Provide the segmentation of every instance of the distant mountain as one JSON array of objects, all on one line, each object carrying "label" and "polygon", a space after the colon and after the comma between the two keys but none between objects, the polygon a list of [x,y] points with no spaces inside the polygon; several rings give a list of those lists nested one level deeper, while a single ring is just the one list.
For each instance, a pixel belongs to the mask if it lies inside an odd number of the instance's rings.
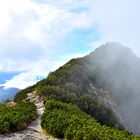
[{"label": "distant mountain", "polygon": [[7,100],[13,100],[14,97],[17,92],[21,90],[17,88],[7,88],[7,89],[1,86],[0,89],[0,103],[2,103]]},{"label": "distant mountain", "polygon": [[5,82],[9,80],[13,77],[19,74],[21,72],[0,72],[0,84],[4,84]]}]

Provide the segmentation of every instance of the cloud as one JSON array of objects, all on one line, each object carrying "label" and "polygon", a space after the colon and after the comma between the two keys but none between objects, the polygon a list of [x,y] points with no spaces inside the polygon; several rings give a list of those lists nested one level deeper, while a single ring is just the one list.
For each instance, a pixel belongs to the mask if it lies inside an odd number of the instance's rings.
[{"label": "cloud", "polygon": [[116,1],[108,0],[105,1],[101,0],[95,0],[93,5],[94,5],[92,9],[91,8],[91,13],[94,13],[94,17],[98,26],[99,31],[101,35],[102,39],[103,42],[112,41],[116,41],[121,43],[132,48],[135,53],[140,56],[140,43],[139,39],[140,33],[140,26],[139,28],[140,21],[139,14],[138,14],[140,11],[139,7],[140,1],[138,0],[115,0]]},{"label": "cloud", "polygon": [[22,73],[12,78],[11,81],[7,81],[6,86],[15,86],[24,87],[33,83],[37,81],[35,77],[40,76],[45,76],[48,72],[53,70],[66,62],[70,58],[78,56],[82,56],[90,51],[95,49],[100,44],[110,41],[117,41],[132,48],[138,56],[140,54],[140,50],[138,46],[140,46],[139,35],[140,37],[140,27],[139,29],[140,20],[138,14],[140,12],[139,8],[140,0],[113,0],[115,1],[109,0],[104,1],[102,0],[93,0],[95,1],[87,0],[41,0],[43,1],[35,0],[6,0],[4,1],[0,0],[0,20],[1,18],[0,27],[0,71],[19,71]]},{"label": "cloud", "polygon": [[65,61],[57,61],[59,62],[53,61],[55,62],[49,61],[47,61],[43,60],[45,61],[40,61],[37,63],[35,63],[30,66],[30,64],[26,67],[28,67],[28,70],[17,75],[12,78],[5,83],[0,86],[5,86],[7,88],[12,87],[16,87],[22,89],[24,89],[26,87],[34,84],[38,81],[44,78],[46,78],[49,72],[53,71],[60,66],[65,63],[67,62]]},{"label": "cloud", "polygon": [[[92,23],[89,17],[88,11],[83,9],[82,11],[78,12],[74,12],[73,9],[84,7],[84,3],[78,4],[78,2],[70,1],[62,1],[62,5],[55,1],[41,3],[31,0],[19,0],[21,1],[15,0],[12,1],[8,0],[0,1],[0,5],[1,13],[0,17],[2,25],[0,31],[0,61],[2,62],[0,65],[0,71],[21,71],[21,74],[14,77],[4,85],[8,86],[24,87],[32,83],[36,82],[35,76],[48,74],[49,70],[53,70],[51,65],[53,64],[55,68],[59,66],[67,60],[66,57],[62,60],[57,61],[57,56],[61,48],[60,44],[67,38],[69,34],[73,33],[76,29],[87,29],[92,27]],[[60,51],[63,54],[65,54],[65,51],[70,50],[70,48],[68,48]],[[56,56],[53,59],[52,56]],[[50,65],[47,65],[49,61]],[[28,78],[32,80],[28,80]],[[37,69],[39,72],[38,74]],[[74,8],[71,7],[74,6]]]}]

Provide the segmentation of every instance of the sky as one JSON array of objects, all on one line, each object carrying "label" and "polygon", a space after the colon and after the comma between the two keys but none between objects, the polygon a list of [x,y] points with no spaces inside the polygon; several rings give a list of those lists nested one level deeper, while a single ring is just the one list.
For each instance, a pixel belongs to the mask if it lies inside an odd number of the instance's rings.
[{"label": "sky", "polygon": [[118,42],[124,45],[130,47],[134,51],[137,56],[140,56],[140,10],[139,6],[140,2],[139,0],[0,0],[0,73],[14,73],[12,77],[9,78],[2,84],[6,87],[13,87],[24,88],[31,85],[35,84],[39,80],[47,76],[50,71],[53,71],[65,63],[69,60],[73,58],[81,57],[93,51],[102,44],[109,42]]}]

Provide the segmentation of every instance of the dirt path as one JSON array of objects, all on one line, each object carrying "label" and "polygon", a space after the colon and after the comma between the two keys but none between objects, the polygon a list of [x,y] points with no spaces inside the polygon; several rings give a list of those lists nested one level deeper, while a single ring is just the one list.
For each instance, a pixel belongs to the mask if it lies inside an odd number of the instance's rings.
[{"label": "dirt path", "polygon": [[44,106],[43,102],[44,102],[43,98],[35,95],[35,92],[33,92],[28,94],[27,95],[27,100],[34,103],[36,105],[37,109],[37,114],[36,118],[28,127],[28,129],[30,129],[34,131],[34,137],[37,138],[44,139],[48,139],[47,135],[46,137],[44,136],[43,138],[43,131],[41,125],[41,115],[43,114],[44,110]]}]

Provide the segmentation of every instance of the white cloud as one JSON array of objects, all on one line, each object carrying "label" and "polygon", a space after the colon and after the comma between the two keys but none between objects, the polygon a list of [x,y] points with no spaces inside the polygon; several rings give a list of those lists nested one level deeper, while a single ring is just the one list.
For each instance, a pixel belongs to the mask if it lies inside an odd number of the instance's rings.
[{"label": "white cloud", "polygon": [[[15,77],[10,81],[9,81],[4,85],[8,86],[12,85],[16,85],[20,78],[17,86],[24,86],[31,82],[27,81],[27,77],[33,77],[38,74],[35,69],[39,69],[41,68],[40,72],[43,76],[44,71],[48,72],[48,71],[54,69],[49,66],[47,62],[43,63],[41,62],[45,60],[50,61],[49,56],[56,54],[57,50],[56,45],[67,37],[67,35],[77,29],[88,28],[92,26],[91,22],[89,18],[88,12],[76,13],[70,11],[72,6],[75,2],[62,1],[62,5],[57,5],[55,2],[51,3],[38,4],[33,1],[29,0],[14,0],[12,1],[8,0],[4,0],[6,2],[0,1],[1,8],[6,12],[2,12],[0,17],[3,24],[2,28],[4,32],[0,32],[0,60],[4,62],[0,64],[1,71],[27,71]],[[58,61],[53,64],[54,65],[60,66],[61,62]],[[76,1],[76,8],[81,7]],[[63,5],[67,4],[67,8]],[[67,62],[64,59],[63,62]],[[36,62],[39,65],[35,65]],[[31,75],[32,72],[35,75]]]},{"label": "white cloud", "polygon": [[[25,72],[27,73],[22,73],[17,76],[14,76],[11,80],[7,81],[4,85],[7,89],[8,86],[8,88],[11,87],[16,87],[22,89],[23,89],[28,86],[31,85],[35,84],[37,80],[36,77],[37,76],[29,72]],[[17,84],[18,82],[18,86]]]},{"label": "white cloud", "polygon": [[8,3],[4,2],[1,4],[0,5],[0,20],[1,18],[0,27],[0,32],[2,32],[6,29],[10,22],[10,18],[8,9],[6,8],[6,4]]},{"label": "white cloud", "polygon": [[[115,1],[109,0],[93,0],[95,1],[87,0],[45,0],[42,3],[38,0],[0,0],[0,63],[0,71],[25,71],[6,83],[7,86],[16,86],[18,80],[20,87],[24,87],[31,83],[35,81],[35,76],[40,75],[47,75],[48,72],[56,68],[68,60],[69,58],[79,56],[83,56],[83,51],[81,55],[81,53],[73,52],[66,57],[65,54],[66,49],[62,50],[64,55],[62,61],[56,61],[56,58],[62,54],[57,54],[60,48],[58,46],[73,32],[78,29],[82,30],[85,29],[92,29],[96,27],[100,35],[100,40],[97,40],[97,42],[89,42],[89,48],[85,54],[92,48],[95,48],[103,42],[113,41],[117,41],[131,47],[140,56],[140,43],[139,39],[140,33],[140,21],[139,14],[140,12],[139,7],[140,3],[139,0],[113,0]],[[54,57],[54,63],[50,58]],[[53,64],[55,68],[52,67]]]},{"label": "white cloud", "polygon": [[105,1],[101,0],[95,0],[93,5],[92,6],[91,13],[93,13],[95,19],[96,17],[96,22],[102,38],[103,42],[112,41],[117,41],[132,48],[135,53],[140,56],[140,43],[139,39],[140,33],[140,26],[139,28],[140,22],[140,15],[139,17],[140,9],[139,10],[140,1],[138,0],[115,0],[116,1],[108,0]]},{"label": "white cloud", "polygon": [[79,29],[88,28],[92,26],[92,20],[90,20],[90,16],[88,13],[88,12],[79,13],[79,14],[69,11],[69,9],[65,9],[53,6],[53,5],[44,4],[43,6],[39,7],[38,8],[36,12],[38,18],[32,21],[31,22],[30,24],[25,27],[24,33],[24,37],[34,42],[41,44],[41,45],[46,47],[46,44],[48,44],[47,46],[49,47],[53,45],[53,46],[59,41],[64,40],[67,35],[76,29]]},{"label": "white cloud", "polygon": [[28,86],[31,85],[35,84],[39,79],[40,81],[40,76],[41,78],[43,77],[45,78],[51,70],[52,71],[53,71],[65,63],[67,62],[65,61],[57,61],[59,62],[55,61],[56,62],[52,61],[42,61],[44,60],[40,61],[36,63],[28,64],[25,69],[29,70],[28,71],[22,72],[18,75],[14,76],[11,80],[8,81],[4,84],[1,86],[5,86],[7,88],[12,87],[16,87],[22,89],[23,89]]}]

